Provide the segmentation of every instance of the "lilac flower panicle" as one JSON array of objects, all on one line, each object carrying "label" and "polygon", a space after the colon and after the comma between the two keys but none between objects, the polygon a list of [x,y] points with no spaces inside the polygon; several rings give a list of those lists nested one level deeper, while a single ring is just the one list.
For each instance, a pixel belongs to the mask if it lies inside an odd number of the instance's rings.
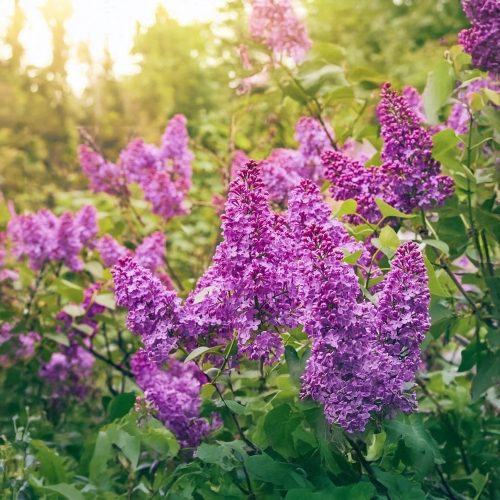
[{"label": "lilac flower panicle", "polygon": [[99,154],[86,145],[80,145],[79,150],[79,158],[82,169],[84,173],[90,180],[91,189],[95,192],[105,192],[109,194],[121,196],[126,190],[125,181],[125,176],[121,166],[107,161]]},{"label": "lilac flower panicle", "polygon": [[458,134],[467,134],[469,130],[471,113],[470,105],[470,101],[474,94],[482,89],[490,89],[500,93],[500,85],[498,81],[488,76],[488,77],[477,79],[472,81],[457,93],[457,101],[453,106],[447,121],[447,126],[452,129]]},{"label": "lilac flower panicle", "polygon": [[[387,188],[389,182],[386,174],[381,168],[375,167],[365,167],[362,163],[351,159],[341,152],[335,151],[327,151],[323,156],[325,178],[330,182],[329,192],[334,200],[339,200],[355,199],[357,202],[357,212],[370,222],[376,222],[381,218],[381,214],[375,202],[376,197],[388,199]],[[345,217],[347,221],[361,223],[363,220],[355,215]]]},{"label": "lilac flower panicle", "polygon": [[115,240],[111,235],[105,235],[95,242],[95,248],[99,253],[103,262],[106,267],[111,267],[115,265],[121,258],[127,255],[131,255],[130,250],[123,246]]},{"label": "lilac flower panicle", "polygon": [[56,239],[55,246],[50,255],[50,259],[62,262],[74,272],[83,270],[84,265],[79,255],[83,245],[80,238],[80,232],[77,227],[73,216],[70,212],[66,212],[59,218],[57,231],[55,231],[55,237]]},{"label": "lilac flower panicle", "polygon": [[155,146],[145,143],[143,139],[138,138],[131,141],[121,152],[119,158],[119,163],[124,169],[129,183],[141,183],[147,171],[158,169],[159,158],[159,152]]},{"label": "lilac flower panicle", "polygon": [[163,362],[177,343],[176,331],[178,327],[181,304],[175,292],[166,288],[157,277],[153,276],[151,272],[141,266],[131,257],[124,257],[116,264],[112,271],[115,288],[115,296],[117,305],[128,308],[127,326],[130,330],[141,337],[147,353],[157,363]]},{"label": "lilac flower panicle", "polygon": [[297,64],[303,61],[312,44],[307,32],[305,25],[300,21],[294,11],[293,6],[290,0],[251,0],[250,29],[251,36],[258,41],[263,42],[272,51],[275,58],[279,60],[282,55],[291,57]]},{"label": "lilac flower panicle", "polygon": [[420,119],[412,110],[405,98],[394,91],[389,84],[383,84],[381,92],[381,99],[377,109],[384,145],[381,156],[385,164],[380,168],[388,177],[388,186],[386,201],[393,206],[406,213],[410,213],[416,208],[425,210],[444,203],[445,199],[453,194],[453,180],[449,177],[440,174],[440,163],[432,158],[432,140],[431,135],[421,124]]},{"label": "lilac flower panicle", "polygon": [[201,400],[200,395],[201,386],[206,382],[206,377],[193,362],[183,363],[170,356],[166,362],[166,367],[162,369],[152,362],[144,351],[139,351],[132,357],[132,370],[138,385],[144,392],[147,400],[156,407],[158,419],[164,423],[167,428],[175,434],[182,447],[196,447],[202,439],[219,426],[219,421],[214,418],[211,424],[207,419],[200,417]]},{"label": "lilac flower panicle", "polygon": [[160,268],[164,267],[165,263],[165,249],[166,239],[164,234],[160,231],[156,231],[144,239],[142,243],[135,249],[134,259],[139,265],[154,273]]},{"label": "lilac flower panicle", "polygon": [[391,269],[384,279],[384,287],[379,297],[376,320],[376,324],[380,342],[387,353],[395,359],[400,361],[401,367],[400,377],[404,383],[413,380],[416,372],[420,366],[420,346],[430,326],[430,318],[429,314],[430,296],[428,289],[427,273],[421,252],[416,243],[408,242],[399,247],[391,264]]},{"label": "lilac flower panicle", "polygon": [[324,180],[323,165],[320,157],[324,152],[333,148],[329,138],[334,139],[335,135],[331,127],[327,124],[328,135],[318,119],[310,117],[301,117],[295,125],[295,137],[299,144],[299,152],[303,161],[303,165],[301,175],[305,178],[313,180],[315,182],[320,182]]},{"label": "lilac flower panicle", "polygon": [[471,24],[471,28],[463,30],[459,34],[458,38],[464,49],[464,51],[472,56],[472,62],[475,67],[494,74],[498,74],[500,70],[500,54],[498,48],[500,45],[500,3],[496,0],[462,0],[463,9]]},{"label": "lilac flower panicle", "polygon": [[79,234],[79,239],[82,246],[89,244],[90,245],[98,233],[97,218],[97,212],[93,205],[84,205],[75,215],[75,225]]},{"label": "lilac flower panicle", "polygon": [[162,139],[162,144],[159,156],[162,161],[167,163],[167,170],[171,172],[173,181],[180,190],[185,193],[190,189],[192,172],[191,165],[193,159],[193,155],[189,149],[189,137],[187,129],[187,121],[184,115],[177,114],[168,123]]}]

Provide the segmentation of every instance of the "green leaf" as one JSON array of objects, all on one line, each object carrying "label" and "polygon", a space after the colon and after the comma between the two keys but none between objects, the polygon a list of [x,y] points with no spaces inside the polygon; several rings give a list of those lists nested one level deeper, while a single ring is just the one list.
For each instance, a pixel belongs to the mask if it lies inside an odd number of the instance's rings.
[{"label": "green leaf", "polygon": [[116,309],[116,305],[115,301],[114,294],[110,293],[105,293],[107,294],[102,294],[95,297],[94,302],[99,305],[106,307],[107,309],[114,310]]},{"label": "green leaf", "polygon": [[426,267],[428,279],[429,289],[432,294],[441,297],[449,297],[449,293],[442,287],[440,282],[436,275],[435,271],[433,266],[426,256],[424,256],[424,262]]},{"label": "green leaf", "polygon": [[250,477],[255,480],[269,483],[288,488],[309,488],[312,486],[302,474],[298,472],[295,466],[291,464],[277,461],[272,458],[267,454],[263,454],[250,456],[245,460],[245,464]]},{"label": "green leaf", "polygon": [[343,262],[352,265],[356,263],[362,255],[363,251],[362,249],[358,250],[358,251],[345,255],[343,259]]},{"label": "green leaf", "polygon": [[83,316],[86,312],[84,308],[80,306],[72,304],[63,307],[62,311],[64,312],[73,318]]},{"label": "green leaf", "polygon": [[82,493],[71,484],[63,483],[59,483],[61,484],[49,485],[40,487],[44,490],[57,493],[65,498],[69,500],[86,500]]},{"label": "green leaf", "polygon": [[357,209],[357,201],[353,199],[349,199],[342,201],[332,200],[328,202],[332,208],[332,216],[339,218],[344,215],[355,214]]},{"label": "green leaf", "polygon": [[42,477],[50,484],[63,483],[68,481],[69,477],[64,465],[64,462],[62,458],[52,450],[45,445],[45,443],[39,440],[32,440],[30,446],[34,449],[34,453],[39,463],[39,467],[38,469]]},{"label": "green leaf", "polygon": [[394,251],[399,247],[401,243],[395,231],[389,225],[385,225],[382,229],[380,233],[379,240],[383,248],[388,248]]},{"label": "green leaf", "polygon": [[432,239],[428,239],[424,240],[425,244],[433,247],[439,250],[446,255],[449,255],[449,248],[448,244],[440,240]]},{"label": "green leaf", "polygon": [[479,355],[477,366],[477,373],[472,382],[471,394],[473,402],[475,402],[480,398],[483,393],[500,382],[500,352],[493,353],[491,352],[484,353],[484,352]]},{"label": "green leaf", "polygon": [[211,352],[219,352],[221,347],[221,346],[208,347],[206,346],[200,346],[189,353],[187,357],[185,358],[184,362],[186,363],[195,359],[201,356],[206,353]]},{"label": "green leaf", "polygon": [[404,462],[408,465],[414,466],[416,476],[422,479],[429,471],[433,469],[435,464],[443,462],[437,445],[431,435],[424,427],[421,415],[412,415],[412,416],[390,421],[385,424],[388,436],[393,440],[403,439],[405,446]]},{"label": "green leaf", "polygon": [[389,217],[412,218],[416,216],[411,214],[406,214],[398,210],[390,205],[380,198],[375,197],[375,202],[377,205],[384,218]]},{"label": "green leaf", "polygon": [[55,283],[56,289],[58,294],[62,297],[70,301],[75,303],[79,303],[83,301],[84,295],[83,288],[69,281],[62,279],[58,279]]},{"label": "green leaf", "polygon": [[109,404],[107,410],[108,415],[108,419],[110,422],[120,418],[126,415],[133,408],[135,401],[136,397],[135,392],[128,392],[117,395],[113,398]]},{"label": "green leaf", "polygon": [[426,496],[422,490],[418,485],[411,481],[401,474],[386,472],[374,467],[375,475],[378,481],[388,489],[389,497],[400,500],[425,500]]},{"label": "green leaf", "polygon": [[246,411],[246,407],[239,403],[234,400],[230,400],[225,400],[227,406],[232,412],[237,414],[240,415],[244,415]]},{"label": "green leaf", "polygon": [[263,428],[268,439],[273,448],[286,458],[295,456],[295,452],[294,444],[290,437],[295,429],[300,425],[300,415],[293,412],[290,405],[285,404],[275,407],[266,415]]},{"label": "green leaf", "polygon": [[196,452],[196,457],[203,462],[217,465],[226,471],[230,471],[241,466],[242,462],[247,458],[247,454],[245,450],[244,442],[236,440],[237,441],[227,442],[218,441],[217,444],[212,444],[202,443],[198,448]]},{"label": "green leaf", "polygon": [[207,295],[208,296],[214,289],[215,291],[216,287],[212,285],[204,288],[199,291],[195,296],[192,303],[196,304],[201,303]]},{"label": "green leaf", "polygon": [[287,345],[285,348],[285,359],[288,366],[289,373],[291,378],[296,385],[300,385],[300,378],[304,370],[305,365],[305,361],[300,359],[296,350],[291,346]]},{"label": "green leaf", "polygon": [[365,482],[360,482],[355,484],[346,486],[334,487],[318,491],[312,491],[309,489],[295,489],[289,490],[285,498],[287,500],[321,500],[328,499],[351,500],[371,500],[374,496],[376,492],[375,488],[371,483]]},{"label": "green leaf", "polygon": [[454,81],[453,70],[450,64],[446,61],[442,60],[434,66],[434,69],[428,74],[426,86],[422,95],[425,112],[427,120],[430,124],[437,124],[439,121],[439,111],[446,103],[454,88]]}]

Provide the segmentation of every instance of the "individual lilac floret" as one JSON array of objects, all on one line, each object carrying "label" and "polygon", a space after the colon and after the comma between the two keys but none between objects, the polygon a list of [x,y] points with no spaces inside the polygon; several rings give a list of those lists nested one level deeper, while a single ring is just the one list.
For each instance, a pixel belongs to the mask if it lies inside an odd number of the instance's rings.
[{"label": "individual lilac floret", "polygon": [[389,204],[406,213],[410,213],[416,208],[425,210],[444,203],[445,199],[453,194],[453,181],[449,176],[440,175],[441,164],[432,158],[432,141],[431,134],[422,126],[420,118],[414,113],[405,98],[397,94],[387,82],[382,86],[381,97],[377,110],[378,115],[381,126],[381,134],[384,141],[384,146],[381,154],[384,164],[380,169],[388,176],[387,194],[385,199]]},{"label": "individual lilac floret", "polygon": [[165,249],[166,239],[164,233],[157,231],[145,238],[141,244],[135,250],[134,258],[138,264],[154,273],[160,268],[165,267]]},{"label": "individual lilac floret", "polygon": [[121,166],[107,161],[98,153],[86,145],[80,145],[79,150],[79,158],[82,169],[85,175],[89,178],[91,189],[95,192],[105,192],[113,195],[122,196],[126,192],[125,174]]},{"label": "individual lilac floret", "polygon": [[458,92],[457,101],[452,108],[447,122],[447,126],[453,129],[458,134],[468,134],[472,112],[470,106],[470,102],[474,94],[478,92],[482,89],[490,89],[496,92],[500,92],[500,84],[495,80],[490,77],[477,79],[472,81]]},{"label": "individual lilac floret", "polygon": [[430,301],[426,268],[421,253],[416,243],[408,242],[399,247],[391,264],[391,269],[384,279],[384,287],[380,295],[377,308],[376,323],[379,340],[386,352],[401,363],[401,381],[406,382],[413,380],[416,372],[420,366],[420,346],[430,325],[429,307]]},{"label": "individual lilac floret", "polygon": [[494,74],[498,74],[500,70],[500,53],[499,49],[500,43],[500,2],[497,0],[462,0],[463,10],[471,23],[472,27],[459,33],[459,42],[463,45],[464,51],[472,56],[472,62],[475,67]]},{"label": "individual lilac floret", "polygon": [[333,131],[327,124],[328,135],[318,119],[310,117],[301,117],[295,125],[295,137],[299,144],[299,152],[302,158],[303,163],[301,171],[301,175],[305,178],[313,180],[315,182],[322,182],[324,178],[321,156],[325,151],[333,149],[332,142],[335,136]]},{"label": "individual lilac floret", "polygon": [[94,245],[96,249],[99,253],[103,262],[106,267],[111,267],[115,265],[121,258],[127,255],[131,255],[132,252],[123,246],[110,235],[105,235],[96,241]]},{"label": "individual lilac floret", "polygon": [[117,305],[128,309],[127,326],[131,331],[140,336],[150,358],[159,364],[167,359],[170,352],[177,344],[177,337],[176,333],[179,323],[180,301],[175,292],[166,288],[157,277],[153,276],[151,272],[141,266],[131,257],[125,257],[116,264],[112,271],[115,288],[115,296]]},{"label": "individual lilac floret", "polygon": [[290,0],[251,0],[250,29],[251,36],[258,41],[263,42],[273,53],[275,59],[280,60],[282,56],[290,56],[297,64],[303,61],[312,44],[307,32],[305,25],[299,20],[294,10]]},{"label": "individual lilac floret", "polygon": [[[355,199],[357,203],[357,212],[371,223],[375,223],[381,218],[381,214],[375,202],[376,197],[387,199],[387,187],[389,182],[386,174],[378,167],[366,167],[361,163],[351,159],[344,154],[336,151],[327,151],[323,156],[325,178],[330,182],[330,194],[334,200],[340,200]],[[355,215],[345,216],[347,221],[358,223],[364,222],[361,218]]]},{"label": "individual lilac floret", "polygon": [[203,384],[207,382],[206,376],[193,362],[183,363],[172,357],[168,358],[166,365],[163,369],[151,362],[147,354],[143,351],[139,351],[132,358],[132,371],[138,385],[144,392],[147,400],[153,404],[157,411],[158,419],[164,423],[167,428],[175,434],[181,446],[186,447],[196,447],[204,437],[214,430],[220,424],[215,418],[211,424],[206,418],[200,417],[201,400],[200,391]]}]

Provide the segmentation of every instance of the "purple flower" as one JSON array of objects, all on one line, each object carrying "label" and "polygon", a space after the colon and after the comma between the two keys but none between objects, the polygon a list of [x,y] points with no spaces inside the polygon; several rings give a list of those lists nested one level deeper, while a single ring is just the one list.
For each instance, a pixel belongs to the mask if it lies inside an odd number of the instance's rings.
[{"label": "purple flower", "polygon": [[135,249],[134,259],[139,265],[154,273],[160,268],[165,266],[165,249],[166,239],[164,234],[160,231],[156,231],[144,239],[142,243]]},{"label": "purple flower", "polygon": [[[389,181],[387,175],[380,167],[366,167],[360,162],[352,160],[342,153],[335,151],[328,151],[323,156],[325,178],[331,183],[329,190],[331,195],[334,200],[340,200],[355,199],[357,202],[357,212],[370,222],[376,222],[381,218],[381,214],[375,202],[375,197],[388,199],[387,188]],[[354,215],[345,217],[348,221],[359,223],[363,220]]]},{"label": "purple flower", "polygon": [[95,242],[95,246],[96,250],[100,253],[101,258],[104,263],[105,267],[111,267],[115,265],[121,258],[127,255],[131,255],[133,253],[115,240],[111,235],[105,235]]},{"label": "purple flower", "polygon": [[305,178],[313,180],[315,182],[322,182],[324,178],[321,156],[324,152],[333,148],[330,139],[335,137],[333,130],[327,124],[328,135],[318,119],[310,117],[301,117],[295,125],[295,137],[299,144],[299,152],[302,158],[303,164],[301,170],[301,175]]},{"label": "purple flower", "polygon": [[95,192],[105,192],[109,194],[120,196],[127,192],[125,182],[125,174],[121,166],[107,161],[98,153],[85,145],[80,145],[79,150],[79,158],[82,169],[84,173],[90,180],[91,189]]},{"label": "purple flower", "polygon": [[453,180],[447,176],[440,175],[440,163],[432,158],[432,140],[431,135],[421,124],[421,120],[412,110],[405,98],[397,94],[388,83],[382,86],[381,97],[377,110],[381,127],[381,134],[384,141],[384,145],[381,156],[385,164],[380,168],[387,176],[389,181],[386,201],[405,213],[411,213],[415,208],[426,209],[443,204],[445,199],[453,194]]},{"label": "purple flower", "polygon": [[78,237],[82,245],[84,246],[92,243],[92,241],[96,236],[98,232],[97,221],[97,213],[95,208],[91,205],[84,205],[75,215],[75,225],[79,233]]},{"label": "purple flower", "polygon": [[154,145],[146,144],[143,139],[138,138],[131,141],[126,148],[121,151],[119,158],[119,163],[124,169],[129,183],[141,183],[145,176],[146,172],[159,169],[159,151]]},{"label": "purple flower", "polygon": [[500,54],[498,48],[500,45],[500,3],[496,0],[462,0],[463,9],[472,26],[470,29],[463,30],[458,34],[459,42],[463,45],[464,51],[472,56],[472,63],[477,68],[497,74],[500,69]]},{"label": "purple flower", "polygon": [[167,428],[175,434],[182,447],[196,447],[204,437],[214,430],[218,426],[218,422],[215,418],[212,425],[207,419],[200,417],[201,400],[200,391],[203,384],[207,381],[206,377],[193,362],[183,363],[170,356],[166,362],[164,369],[151,362],[147,354],[143,351],[139,351],[132,357],[132,368],[137,384],[144,392],[147,400],[153,404],[157,411],[158,419],[164,423]]},{"label": "purple flower", "polygon": [[452,108],[447,122],[447,126],[453,129],[458,134],[468,134],[472,112],[470,108],[470,102],[474,94],[482,89],[490,89],[497,92],[500,91],[500,84],[496,81],[489,77],[474,80],[460,90],[457,96],[458,102],[455,103]]},{"label": "purple flower", "polygon": [[250,33],[253,38],[264,43],[272,51],[275,58],[279,60],[283,56],[289,56],[297,63],[302,62],[312,45],[305,26],[297,17],[290,0],[251,0]]},{"label": "purple flower", "polygon": [[141,266],[131,257],[125,257],[116,264],[112,271],[115,288],[115,296],[117,305],[128,308],[127,326],[131,331],[140,336],[150,358],[160,363],[167,359],[170,352],[177,344],[176,331],[178,327],[181,303],[175,292],[166,288],[157,277],[153,276],[151,272]]}]

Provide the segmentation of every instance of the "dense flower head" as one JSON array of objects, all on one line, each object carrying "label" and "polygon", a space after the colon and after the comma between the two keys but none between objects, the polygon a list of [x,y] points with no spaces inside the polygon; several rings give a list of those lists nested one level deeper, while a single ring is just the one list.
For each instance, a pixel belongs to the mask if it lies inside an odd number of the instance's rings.
[{"label": "dense flower head", "polygon": [[299,154],[294,150],[282,148],[273,149],[269,156],[261,162],[262,179],[269,194],[270,199],[277,203],[282,203],[286,201],[289,191],[300,182],[301,178],[302,160]]},{"label": "dense flower head", "polygon": [[164,267],[165,263],[165,249],[166,239],[164,233],[157,231],[145,238],[141,244],[136,249],[134,255],[135,261],[141,266],[154,273],[160,268]]},{"label": "dense flower head", "polygon": [[193,159],[193,155],[189,149],[189,137],[187,129],[187,121],[184,115],[177,114],[168,123],[162,138],[162,143],[159,152],[159,158],[164,163],[166,170],[171,173],[173,181],[181,191],[186,192],[190,189],[192,172],[191,165]]},{"label": "dense flower head", "polygon": [[166,427],[174,433],[182,447],[196,447],[202,439],[219,425],[216,419],[211,424],[207,419],[200,417],[201,400],[200,395],[201,386],[207,381],[206,377],[193,362],[184,363],[171,357],[166,360],[165,366],[161,368],[151,362],[147,354],[143,351],[138,351],[132,358],[132,370],[138,385],[144,392],[147,400],[152,403],[157,411],[157,418],[164,423]]},{"label": "dense flower head", "polygon": [[8,225],[7,233],[13,244],[13,255],[19,259],[26,255],[30,266],[33,270],[39,270],[49,261],[58,261],[64,264],[72,271],[82,271],[83,263],[80,257],[80,253],[85,244],[89,244],[92,237],[97,231],[94,211],[85,207],[75,215],[69,212],[65,212],[59,218],[49,210],[42,209],[35,213],[20,215],[13,213]]},{"label": "dense flower head", "polygon": [[115,296],[117,305],[128,309],[127,326],[131,331],[140,336],[147,352],[151,359],[159,363],[163,362],[177,343],[176,332],[179,322],[179,317],[181,305],[180,300],[174,291],[168,289],[147,269],[141,266],[132,257],[123,257],[115,266],[112,271],[115,288]]},{"label": "dense flower head", "polygon": [[[187,300],[185,310],[186,327],[192,335],[204,337],[212,336],[218,341],[231,339],[234,331],[237,335],[238,344],[243,352],[253,344],[261,331],[269,331],[269,326],[277,328],[284,325],[297,325],[296,310],[297,304],[290,285],[291,272],[285,267],[289,265],[287,257],[286,226],[282,217],[271,212],[259,165],[255,162],[249,162],[239,173],[231,185],[223,217],[223,241],[217,248],[212,265],[198,283],[196,288]],[[262,342],[270,340],[265,336],[261,336]]]},{"label": "dense flower head", "polygon": [[426,270],[422,255],[416,243],[408,242],[399,247],[391,264],[391,269],[384,279],[384,287],[380,294],[377,311],[376,323],[379,339],[386,352],[395,359],[400,360],[402,371],[401,376],[406,381],[411,380],[420,366],[420,346],[430,325],[430,320],[428,311],[430,302]]},{"label": "dense flower head", "polygon": [[80,145],[78,153],[81,166],[84,173],[89,179],[91,188],[94,192],[103,192],[114,195],[121,196],[126,192],[126,184],[125,173],[121,166],[107,161],[97,152],[85,144]]},{"label": "dense flower head", "polygon": [[61,351],[54,352],[46,363],[43,363],[39,372],[40,377],[46,381],[50,389],[51,399],[60,400],[71,396],[80,399],[88,395],[91,389],[90,380],[94,361],[94,357],[76,342],[71,342],[69,346],[63,347]]},{"label": "dense flower head", "polygon": [[140,183],[144,179],[145,173],[151,170],[159,169],[159,152],[157,147],[153,145],[145,143],[142,138],[136,138],[129,143],[120,153],[119,158],[119,163],[123,168],[126,174],[129,183]]},{"label": "dense flower head", "polygon": [[302,158],[303,164],[301,171],[301,175],[316,182],[320,182],[324,179],[321,155],[326,151],[332,149],[331,139],[335,138],[333,130],[327,124],[328,135],[318,119],[311,117],[301,117],[295,125],[295,137],[299,144],[299,152]]},{"label": "dense flower head", "polygon": [[0,346],[3,354],[0,354],[0,365],[3,369],[9,367],[21,361],[27,361],[34,357],[35,349],[41,340],[41,336],[37,332],[33,331],[17,334],[13,332],[14,328],[13,324],[4,321],[0,326]]},{"label": "dense flower head", "polygon": [[467,134],[469,130],[471,116],[472,112],[470,108],[470,101],[475,93],[479,92],[482,89],[490,89],[499,92],[500,90],[500,83],[489,76],[484,78],[480,78],[472,81],[459,90],[456,101],[452,108],[447,122],[447,126],[453,129],[458,134]]},{"label": "dense flower head", "polygon": [[127,255],[131,255],[131,251],[123,246],[110,235],[105,235],[97,240],[94,244],[95,249],[98,251],[105,266],[110,267],[114,266],[121,258]]},{"label": "dense flower head", "polygon": [[299,20],[293,8],[291,0],[251,0],[250,29],[251,36],[258,41],[263,42],[272,51],[275,58],[279,59],[283,56],[290,56],[297,64],[303,61],[312,44],[307,32],[305,25]]},{"label": "dense flower head", "polygon": [[462,0],[463,9],[471,24],[471,28],[464,30],[459,33],[459,42],[463,45],[464,51],[472,56],[472,61],[473,65],[482,70],[498,74],[500,70],[500,54],[498,48],[500,45],[500,3],[496,0]]},{"label": "dense flower head", "polygon": [[[397,410],[408,412],[415,408],[415,396],[407,391],[407,384],[412,381],[419,366],[419,348],[429,326],[429,299],[425,267],[418,247],[412,242],[404,244],[399,248],[393,261],[391,271],[386,276],[377,307],[368,301],[361,301],[359,284],[353,279],[349,280],[349,273],[341,270],[339,257],[335,258],[336,250],[320,228],[312,226],[304,233],[305,257],[317,262],[316,266],[303,266],[313,285],[305,288],[307,295],[306,304],[310,304],[305,315],[309,318],[304,324],[305,332],[313,338],[313,348],[302,379],[301,397],[311,397],[324,405],[326,418],[329,422],[338,424],[349,432],[363,431],[371,417],[377,414],[389,414]],[[340,305],[342,315],[335,314]]]},{"label": "dense flower head", "polygon": [[[381,168],[375,167],[365,167],[362,163],[351,159],[341,152],[335,151],[327,151],[323,156],[325,178],[330,182],[329,192],[334,200],[340,200],[355,199],[357,202],[357,212],[370,222],[376,222],[381,218],[381,214],[375,202],[376,197],[388,199],[387,189],[389,182],[386,174]],[[363,220],[356,216],[347,216],[346,219],[352,222],[360,222]]]},{"label": "dense flower head", "polygon": [[422,125],[419,118],[412,110],[406,99],[393,90],[389,84],[383,84],[381,92],[381,99],[377,109],[384,145],[381,156],[385,163],[381,168],[388,177],[388,197],[387,202],[404,212],[409,213],[416,208],[427,209],[440,204],[453,193],[453,182],[451,178],[440,174],[440,163],[432,158],[432,140],[431,135]]}]

